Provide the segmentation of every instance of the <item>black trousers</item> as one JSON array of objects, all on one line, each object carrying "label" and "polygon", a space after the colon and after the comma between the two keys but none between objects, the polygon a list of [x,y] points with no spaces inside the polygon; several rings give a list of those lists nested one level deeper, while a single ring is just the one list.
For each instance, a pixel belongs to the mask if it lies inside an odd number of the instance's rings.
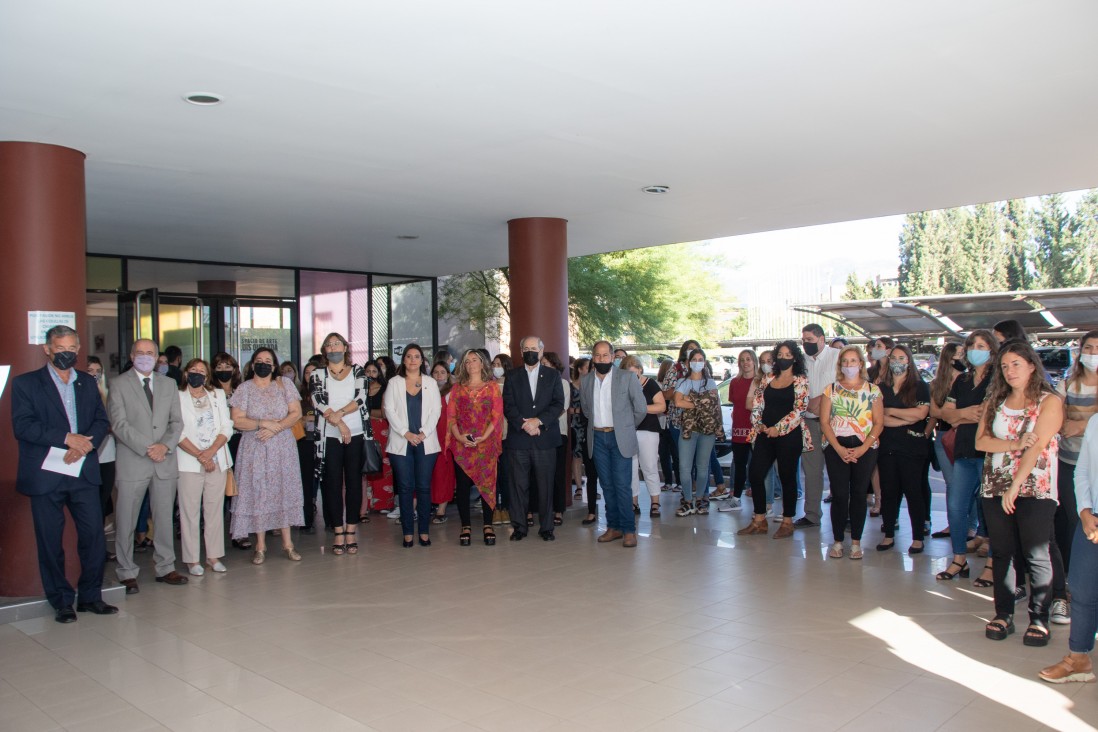
[{"label": "black trousers", "polygon": [[526,515],[536,505],[539,516],[541,532],[553,531],[553,518],[552,505],[557,456],[556,448],[542,450],[534,449],[510,451],[512,486],[510,512],[512,525],[516,533],[527,534]]},{"label": "black trousers", "polygon": [[[456,500],[461,526],[471,526],[471,518],[470,501],[475,487],[472,480],[455,460],[454,465],[456,484]],[[492,509],[482,495],[480,500],[484,526],[488,527],[492,526]]]},{"label": "black trousers", "polygon": [[362,491],[363,435],[355,435],[346,446],[338,438],[326,437],[324,473],[321,488],[324,522],[329,527],[341,527],[347,524],[355,524],[359,522],[362,499]]},{"label": "black trousers", "polygon": [[510,511],[511,499],[511,468],[510,453],[507,449],[503,449],[497,463],[497,509],[501,511],[506,510]]},{"label": "black trousers", "polygon": [[562,513],[566,510],[567,494],[571,473],[569,469],[571,456],[571,452],[566,440],[562,437],[562,443],[556,450],[556,465],[553,498],[553,512]]},{"label": "black trousers", "polygon": [[901,499],[906,499],[911,524],[913,541],[922,541],[927,511],[924,501],[922,480],[928,458],[924,455],[918,456],[889,451],[879,447],[878,468],[882,494],[882,514],[885,538],[893,538],[895,533],[895,525],[898,519]]},{"label": "black trousers", "polygon": [[115,461],[105,463],[100,463],[100,471],[101,483],[99,487],[99,493],[102,516],[105,518],[113,513],[113,505],[112,494],[114,487],[116,474]]},{"label": "black trousers", "polygon": [[315,441],[303,437],[297,443],[301,481],[303,489],[304,528],[314,528],[316,509],[316,496],[318,487],[314,473],[316,456]]},{"label": "black trousers", "polygon": [[1058,464],[1058,503],[1054,518],[1052,541],[1050,547],[1053,576],[1053,599],[1067,599],[1067,575],[1070,565],[1072,543],[1079,517],[1074,486],[1075,465],[1060,460]]},{"label": "black trousers", "polygon": [[1010,568],[1017,548],[1021,548],[1030,582],[1029,605],[1030,622],[1039,621],[1047,626],[1049,607],[1051,600],[1052,570],[1049,552],[1049,543],[1057,502],[1050,499],[1020,498],[1016,500],[1014,513],[1009,515],[1003,511],[1001,498],[981,498],[987,525],[993,562],[994,600],[996,616],[1013,616],[1015,603],[1016,575]]},{"label": "black trousers", "polygon": [[795,430],[779,437],[771,438],[764,434],[759,434],[756,438],[750,459],[749,470],[750,480],[753,487],[752,496],[755,515],[760,515],[766,512],[766,502],[765,480],[772,466],[777,462],[778,474],[782,487],[783,514],[785,518],[793,518],[796,512],[797,494],[797,475],[798,463],[803,449],[802,436],[802,428],[798,426]]},{"label": "black trousers", "polygon": [[40,574],[46,598],[52,607],[58,609],[75,604],[76,594],[65,576],[65,556],[62,542],[65,523],[65,508],[67,507],[77,532],[77,547],[81,568],[78,584],[79,601],[84,604],[101,600],[106,548],[100,502],[99,487],[78,477],[66,477],[59,488],[47,494],[31,496],[31,508],[36,540]]},{"label": "black trousers", "polygon": [[749,443],[739,443],[733,442],[731,445],[733,456],[733,473],[732,477],[734,498],[740,498],[745,488],[748,478],[748,467],[752,452],[752,445]]},{"label": "black trousers", "polygon": [[586,482],[586,497],[589,514],[597,515],[597,508],[598,492],[597,488],[598,480],[598,472],[593,458],[588,452],[585,445],[583,453],[583,459]]},{"label": "black trousers", "polygon": [[660,430],[659,454],[660,464],[664,482],[669,485],[681,485],[681,476],[678,455],[678,446],[669,429],[665,427]]},{"label": "black trousers", "polygon": [[[849,463],[842,460],[832,445],[828,445],[823,451],[831,490],[830,518],[835,542],[844,541],[846,524],[849,518],[851,526],[851,540],[861,541],[867,515],[866,489],[870,484],[873,471],[877,464],[879,450],[869,449],[856,463]],[[857,448],[863,443],[855,436],[842,436],[837,438],[839,446],[845,448]]]}]

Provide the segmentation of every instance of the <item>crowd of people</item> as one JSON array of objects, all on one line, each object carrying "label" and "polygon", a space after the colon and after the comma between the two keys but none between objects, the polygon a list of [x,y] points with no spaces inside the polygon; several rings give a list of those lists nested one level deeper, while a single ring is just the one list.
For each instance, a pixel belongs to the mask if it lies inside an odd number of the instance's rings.
[{"label": "crowd of people", "polygon": [[[448,521],[447,505],[456,503],[462,548],[473,543],[472,508],[479,505],[481,541],[496,545],[496,526],[510,525],[509,541],[522,541],[536,524],[539,538],[551,543],[571,501],[587,501],[584,525],[597,524],[601,497],[606,528],[596,542],[636,548],[643,483],[650,518],[661,517],[661,493],[681,492],[675,520],[708,514],[712,504],[733,515],[750,496],[751,516],[737,534],[755,536],[791,537],[796,530],[820,527],[828,503],[832,537],[828,557],[861,560],[867,517],[881,517],[880,552],[894,550],[902,503],[910,520],[909,556],[923,553],[928,538],[950,538],[953,561],[935,577],[942,583],[970,577],[969,553],[988,556],[975,585],[993,588],[995,616],[983,629],[987,638],[1002,641],[1015,632],[1014,604],[1029,595],[1025,645],[1047,646],[1053,624],[1071,624],[1068,656],[1039,674],[1049,682],[1094,680],[1091,659],[1098,616],[1098,330],[1083,335],[1074,367],[1056,390],[1018,323],[1006,321],[944,346],[933,381],[924,382],[909,346],[881,336],[862,348],[828,338],[818,324],[760,354],[745,349],[727,389],[732,433],[725,435],[720,389],[705,351],[692,339],[650,379],[638,358],[604,340],[593,344],[590,358],[563,360],[534,335],[521,339],[519,361],[478,348],[429,360],[417,343],[404,347],[398,364],[386,356],[356,365],[345,337],[332,332],[300,370],[267,347],[257,348],[243,367],[228,353],[182,363],[182,353],[142,338],[131,349],[132,368],[107,383],[99,360],[89,359],[87,376],[75,369],[80,339],[63,325],[47,333],[46,366],[13,380],[13,425],[20,447],[18,489],[31,497],[43,586],[59,622],[73,622],[77,611],[118,612],[100,598],[104,563],[111,558],[128,595],[140,592],[134,552],[147,547],[145,522],[152,517],[155,581],[180,586],[189,581],[175,566],[175,514],[186,574],[225,573],[225,524],[234,547],[251,550],[254,565],[267,561],[267,536],[279,536],[287,559],[301,561],[290,531],[317,532],[317,497],[334,556],[359,554],[358,527],[379,512],[400,523],[403,548],[431,546],[431,526]],[[60,529],[66,506],[76,524],[82,568],[78,597],[64,576]],[[945,480],[948,527],[931,533],[929,472],[934,467]],[[732,445],[730,490],[717,460],[716,443]],[[113,516],[114,552],[105,549],[105,516]],[[803,489],[803,515],[795,516]]]}]

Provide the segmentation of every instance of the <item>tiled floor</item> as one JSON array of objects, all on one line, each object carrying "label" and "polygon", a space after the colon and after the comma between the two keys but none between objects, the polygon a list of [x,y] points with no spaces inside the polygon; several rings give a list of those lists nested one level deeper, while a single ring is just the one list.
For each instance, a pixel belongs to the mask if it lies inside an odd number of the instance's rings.
[{"label": "tiled floor", "polygon": [[999,644],[984,639],[982,628],[990,613],[989,591],[976,591],[969,581],[938,583],[933,575],[948,563],[948,540],[931,541],[927,554],[876,553],[879,521],[870,519],[864,561],[826,559],[829,529],[801,531],[791,540],[734,536],[749,512],[680,519],[672,516],[677,495],[663,494],[664,518],[641,517],[639,548],[595,544],[596,528],[580,526],[581,507],[568,514],[555,542],[501,540],[496,547],[458,547],[456,516],[433,532],[433,547],[402,549],[394,523],[378,518],[360,529],[361,554],[334,558],[320,547],[323,535],[297,538],[304,561],[294,564],[272,551],[265,566],[252,567],[247,553],[229,548],[228,574],[194,578],[186,588],[152,583],[151,557],[145,555],[140,594],[126,599],[119,617],[82,616],[68,627],[47,618],[0,626],[0,730],[135,731],[157,729],[221,732],[227,730],[657,730],[986,730],[1092,729],[1098,722],[1098,684],[1049,687],[1034,674],[1066,652],[1066,629],[1057,628],[1049,649],[1027,649],[1017,635]]}]

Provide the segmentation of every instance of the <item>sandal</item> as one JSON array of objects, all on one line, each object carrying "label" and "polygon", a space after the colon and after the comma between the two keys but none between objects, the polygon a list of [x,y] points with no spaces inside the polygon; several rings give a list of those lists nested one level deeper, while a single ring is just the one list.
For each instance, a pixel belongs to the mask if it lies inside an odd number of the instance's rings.
[{"label": "sandal", "polygon": [[496,535],[493,528],[490,526],[485,526],[483,532],[483,538],[485,546],[494,546],[496,543]]},{"label": "sandal", "polygon": [[850,553],[849,558],[852,560],[861,560],[863,557],[863,552],[862,548],[860,544],[852,544]]},{"label": "sandal", "polygon": [[370,523],[370,518],[369,516],[364,514],[360,516],[359,522],[363,524]]},{"label": "sandal", "polygon": [[232,539],[231,541],[232,547],[243,550],[248,550],[253,548],[253,545],[250,539],[246,538],[242,539]]},{"label": "sandal", "polygon": [[650,511],[649,513],[650,517],[658,517],[661,515],[659,503],[653,502],[650,507]]},{"label": "sandal", "polygon": [[[344,543],[336,543],[333,539],[332,550],[332,554],[336,556],[341,556],[346,552],[346,548]],[[344,536],[347,532],[336,529],[333,529],[333,533],[337,539]]]},{"label": "sandal", "polygon": [[[346,541],[344,546],[347,554],[354,555],[358,553],[358,546],[357,541],[347,542]],[[347,537],[357,537],[357,532],[344,531]]]},{"label": "sandal", "polygon": [[443,524],[448,520],[448,516],[444,515],[435,514],[432,519],[431,523],[436,525]]},{"label": "sandal", "polygon": [[985,626],[985,636],[989,639],[998,641],[1006,639],[1009,635],[1015,632],[1015,626],[1011,617],[997,616]]},{"label": "sandal", "polygon": [[696,513],[699,515],[709,515],[709,505],[708,500],[702,499],[696,502]]},{"label": "sandal", "polygon": [[988,562],[982,571],[980,576],[973,581],[973,586],[980,588],[985,588],[992,587],[994,583],[993,578],[984,578],[984,573],[991,573],[993,568],[991,562]]},{"label": "sandal", "polygon": [[563,522],[563,519],[561,514],[558,513],[554,515],[553,522],[553,526],[561,526]]},{"label": "sandal", "polygon": [[1023,635],[1023,644],[1027,646],[1039,647],[1043,647],[1048,645],[1050,638],[1050,631],[1041,621],[1032,621]]},{"label": "sandal", "polygon": [[463,526],[459,535],[459,546],[471,546],[471,526]]},{"label": "sandal", "polygon": [[534,524],[534,520],[532,514],[527,514],[526,521],[527,528],[528,527],[532,527]]},{"label": "sandal", "polygon": [[[953,561],[946,570],[939,572],[936,576],[936,580],[945,581],[951,580],[959,576],[967,579],[970,575],[970,569],[967,560],[961,563]],[[958,568],[956,572],[949,572],[954,567]]]},{"label": "sandal", "polygon": [[583,496],[583,492],[581,488],[576,488],[573,494],[574,500],[582,500]]}]

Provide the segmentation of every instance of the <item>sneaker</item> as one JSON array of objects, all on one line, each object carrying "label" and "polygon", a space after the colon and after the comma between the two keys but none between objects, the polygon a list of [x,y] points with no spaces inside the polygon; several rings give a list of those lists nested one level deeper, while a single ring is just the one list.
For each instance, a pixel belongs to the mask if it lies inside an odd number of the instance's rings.
[{"label": "sneaker", "polygon": [[828,552],[828,556],[832,558],[842,558],[844,555],[844,546],[842,542],[837,541],[833,543]]},{"label": "sneaker", "polygon": [[398,520],[400,517],[400,508],[395,508],[388,513],[387,518],[391,520]]},{"label": "sneaker", "polygon": [[819,524],[810,520],[807,517],[803,517],[793,522],[793,526],[796,528],[806,528],[819,527]]},{"label": "sneaker", "polygon": [[684,502],[676,512],[676,516],[683,517],[691,516],[696,514],[696,509],[693,502]]},{"label": "sneaker", "polygon": [[501,524],[505,525],[509,525],[511,522],[510,514],[508,509],[503,509],[501,512]]},{"label": "sneaker", "polygon": [[717,509],[720,512],[732,512],[738,510],[742,506],[740,499],[732,497]]},{"label": "sneaker", "polygon": [[682,488],[681,484],[674,484],[671,488],[672,492],[677,492],[681,493],[682,489]]},{"label": "sneaker", "polygon": [[1050,608],[1050,619],[1052,623],[1060,625],[1066,625],[1071,623],[1070,612],[1070,602],[1063,599],[1056,599],[1052,601]]},{"label": "sneaker", "polygon": [[777,513],[774,508],[774,504],[768,504],[766,512],[765,517],[772,520],[781,518],[781,514]]},{"label": "sneaker", "polygon": [[1042,669],[1039,673],[1039,677],[1043,680],[1050,683],[1090,682],[1095,680],[1092,663],[1088,657],[1078,659],[1069,654],[1058,663],[1052,666]]}]

